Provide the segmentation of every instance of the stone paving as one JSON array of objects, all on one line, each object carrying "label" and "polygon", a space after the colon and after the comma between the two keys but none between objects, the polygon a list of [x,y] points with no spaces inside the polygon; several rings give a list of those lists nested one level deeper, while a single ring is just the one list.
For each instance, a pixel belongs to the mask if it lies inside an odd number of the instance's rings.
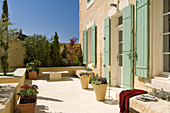
[{"label": "stone paving", "polygon": [[[30,84],[28,85],[34,84],[38,85],[39,89],[38,100],[36,107],[35,113],[119,113],[118,99],[117,101],[116,96],[116,95],[119,90],[120,92],[120,89],[118,88],[111,88],[111,95],[113,98],[112,102],[107,100],[103,102],[99,101],[96,101],[95,93],[94,93],[93,89],[89,84],[89,89],[81,89],[81,86],[79,78],[71,77],[66,77],[61,81],[57,81],[39,80],[26,80],[26,84]],[[105,95],[108,96],[108,94]]]}]

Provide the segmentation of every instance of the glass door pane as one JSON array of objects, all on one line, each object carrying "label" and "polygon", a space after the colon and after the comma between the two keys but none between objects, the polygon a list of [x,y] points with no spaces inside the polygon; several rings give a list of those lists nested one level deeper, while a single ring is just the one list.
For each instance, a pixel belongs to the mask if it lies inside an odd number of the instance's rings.
[{"label": "glass door pane", "polygon": [[163,57],[163,71],[166,72],[170,72],[170,54],[164,54]]},{"label": "glass door pane", "polygon": [[170,15],[165,15],[163,18],[163,32],[165,33],[170,32]]},{"label": "glass door pane", "polygon": [[164,14],[170,12],[170,0],[164,0],[163,7],[163,12]]},{"label": "glass door pane", "polygon": [[170,35],[164,35],[163,38],[163,52],[170,52]]}]

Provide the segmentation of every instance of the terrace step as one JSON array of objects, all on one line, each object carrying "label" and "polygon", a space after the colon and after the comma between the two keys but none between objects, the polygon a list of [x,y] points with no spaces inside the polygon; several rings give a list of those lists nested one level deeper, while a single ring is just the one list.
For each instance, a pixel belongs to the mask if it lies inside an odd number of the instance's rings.
[{"label": "terrace step", "polygon": [[170,77],[168,76],[164,76],[162,75],[158,77],[154,77],[154,79],[151,79],[151,83],[146,83],[145,85],[152,88],[160,89],[160,91],[162,87],[164,91],[170,91],[170,86],[169,88],[170,84]]}]

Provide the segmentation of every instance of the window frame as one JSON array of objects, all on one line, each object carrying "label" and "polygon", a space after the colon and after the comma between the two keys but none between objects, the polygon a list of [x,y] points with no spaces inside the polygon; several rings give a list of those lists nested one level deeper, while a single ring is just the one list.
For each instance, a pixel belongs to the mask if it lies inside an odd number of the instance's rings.
[{"label": "window frame", "polygon": [[[163,7],[164,9],[164,0],[162,0],[162,38],[161,36],[162,40],[162,74],[165,75],[170,75],[170,72],[168,72],[164,71],[164,55],[170,55],[170,52],[164,52],[164,44],[163,39],[164,41],[164,36],[169,35],[170,35],[170,31],[168,32],[164,32],[164,18],[165,16],[169,16],[170,15],[170,11],[166,12],[165,13]],[[169,38],[170,40],[170,37]]]}]

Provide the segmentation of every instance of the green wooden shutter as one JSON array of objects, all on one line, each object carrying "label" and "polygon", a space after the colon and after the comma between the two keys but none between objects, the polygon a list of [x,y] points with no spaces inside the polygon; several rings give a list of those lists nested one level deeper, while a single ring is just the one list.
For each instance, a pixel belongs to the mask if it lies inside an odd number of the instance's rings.
[{"label": "green wooden shutter", "polygon": [[109,80],[109,76],[110,72],[108,72],[108,66],[110,66],[110,17],[109,17],[105,19],[104,22],[104,77],[108,78],[106,79]]},{"label": "green wooden shutter", "polygon": [[83,64],[87,64],[87,30],[84,30],[83,33]]},{"label": "green wooden shutter", "polygon": [[149,26],[148,28],[149,24],[149,1],[147,0],[137,0],[136,3],[136,45],[135,50],[136,52],[135,57],[136,55],[135,62],[135,74],[140,77],[145,78],[149,77],[148,76],[148,68],[149,70],[148,61],[148,57],[149,57],[148,55],[149,35],[148,36],[149,32]]},{"label": "green wooden shutter", "polygon": [[133,89],[133,72],[131,71],[133,68],[133,31],[132,33],[133,29],[133,6],[132,4],[124,8],[123,9],[123,46],[122,44],[123,52],[122,50],[123,54],[123,89],[125,90],[129,89]]},{"label": "green wooden shutter", "polygon": [[92,27],[92,62],[94,67],[96,64],[96,37],[95,33],[96,35],[95,27],[95,23]]}]

